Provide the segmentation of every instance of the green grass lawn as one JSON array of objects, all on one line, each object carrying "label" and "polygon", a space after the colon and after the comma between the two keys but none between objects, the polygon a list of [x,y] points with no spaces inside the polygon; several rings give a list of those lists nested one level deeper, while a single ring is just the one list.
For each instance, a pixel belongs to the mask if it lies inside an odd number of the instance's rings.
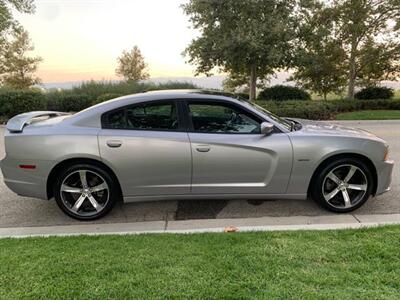
[{"label": "green grass lawn", "polygon": [[365,110],[363,111],[359,111],[343,113],[337,115],[336,118],[338,120],[383,120],[400,119],[400,110]]},{"label": "green grass lawn", "polygon": [[94,236],[9,239],[0,239],[0,299],[30,298],[35,299],[65,299],[69,298],[90,299],[241,299],[255,298],[260,299],[400,299],[400,225],[361,230],[277,232],[216,234],[112,236]]}]

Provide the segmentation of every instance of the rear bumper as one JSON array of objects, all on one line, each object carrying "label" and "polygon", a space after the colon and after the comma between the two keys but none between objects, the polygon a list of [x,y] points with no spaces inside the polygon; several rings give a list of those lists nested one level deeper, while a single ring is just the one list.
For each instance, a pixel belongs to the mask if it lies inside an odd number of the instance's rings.
[{"label": "rear bumper", "polygon": [[[51,169],[52,163],[49,161],[37,161],[33,162],[30,160],[20,160],[8,159],[7,157],[2,160],[0,164],[6,186],[15,193],[21,196],[44,199],[48,199],[47,194],[47,180],[48,174]],[[32,170],[18,168],[22,164],[35,164],[36,168]]]},{"label": "rear bumper", "polygon": [[378,181],[376,193],[377,196],[389,191],[390,191],[390,186],[392,179],[392,173],[394,165],[394,161],[388,160],[389,161],[384,161],[378,166],[377,167],[377,181]]}]

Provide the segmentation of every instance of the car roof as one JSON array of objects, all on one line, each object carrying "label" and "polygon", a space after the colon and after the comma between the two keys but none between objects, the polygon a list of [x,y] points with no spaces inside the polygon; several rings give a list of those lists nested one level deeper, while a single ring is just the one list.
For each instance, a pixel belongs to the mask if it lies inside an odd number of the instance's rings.
[{"label": "car roof", "polygon": [[150,100],[150,98],[157,98],[158,100],[175,98],[176,99],[201,98],[218,98],[222,97],[226,98],[235,99],[245,100],[232,93],[214,90],[192,89],[182,89],[178,90],[157,90],[123,96],[109,101],[117,101],[123,99],[137,99]]},{"label": "car roof", "polygon": [[173,99],[173,100],[194,99],[202,99],[225,100],[233,102],[243,102],[244,100],[237,97],[233,94],[210,90],[204,90],[188,89],[186,90],[160,90],[128,95],[106,101],[88,108],[72,116],[64,122],[84,125],[82,124],[97,124],[98,120],[98,116],[108,111],[129,105],[142,102]]},{"label": "car roof", "polygon": [[[166,96],[174,95],[178,97],[191,96],[197,95],[202,96],[211,96],[226,97],[230,98],[239,99],[239,98],[236,94],[222,91],[218,90],[196,89],[179,89],[177,90],[162,90],[148,91],[141,94],[149,94],[154,95],[161,96],[165,95]],[[135,94],[138,95],[140,94]],[[241,99],[244,100],[246,99]]]}]

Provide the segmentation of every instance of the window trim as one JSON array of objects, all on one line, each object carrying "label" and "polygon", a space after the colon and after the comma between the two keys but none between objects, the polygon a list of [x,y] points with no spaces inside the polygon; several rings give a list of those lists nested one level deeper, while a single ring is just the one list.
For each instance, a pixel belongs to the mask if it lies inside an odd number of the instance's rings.
[{"label": "window trim", "polygon": [[[182,119],[182,113],[180,108],[179,101],[175,99],[161,99],[157,100],[145,101],[130,104],[115,108],[101,114],[101,128],[105,130],[117,130],[142,131],[165,132],[186,132],[185,124]],[[106,123],[105,119],[107,115],[116,111],[123,110],[129,107],[133,107],[134,108],[138,106],[149,105],[156,105],[159,104],[171,104],[175,107],[178,124],[178,129],[157,129],[123,128],[110,128],[105,125]]]},{"label": "window trim", "polygon": [[220,104],[224,106],[231,107],[240,111],[242,111],[255,120],[261,123],[266,122],[270,123],[274,125],[274,130],[272,134],[281,132],[279,128],[274,124],[269,121],[262,118],[247,108],[227,100],[213,99],[189,99],[182,101],[184,105],[184,115],[187,123],[188,133],[208,134],[241,135],[247,135],[262,136],[262,133],[246,133],[224,132],[202,132],[194,130],[194,128],[191,114],[190,113],[189,105],[193,103],[198,104],[218,105]]}]

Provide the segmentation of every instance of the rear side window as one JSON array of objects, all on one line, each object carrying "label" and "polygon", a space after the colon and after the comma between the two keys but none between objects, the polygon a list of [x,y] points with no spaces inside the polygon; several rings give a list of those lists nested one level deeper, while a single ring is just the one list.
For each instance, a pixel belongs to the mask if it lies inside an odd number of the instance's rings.
[{"label": "rear side window", "polygon": [[175,102],[170,102],[139,104],[134,105],[111,111],[103,115],[102,120],[102,127],[106,129],[119,129],[142,130],[178,130],[178,120]]}]

